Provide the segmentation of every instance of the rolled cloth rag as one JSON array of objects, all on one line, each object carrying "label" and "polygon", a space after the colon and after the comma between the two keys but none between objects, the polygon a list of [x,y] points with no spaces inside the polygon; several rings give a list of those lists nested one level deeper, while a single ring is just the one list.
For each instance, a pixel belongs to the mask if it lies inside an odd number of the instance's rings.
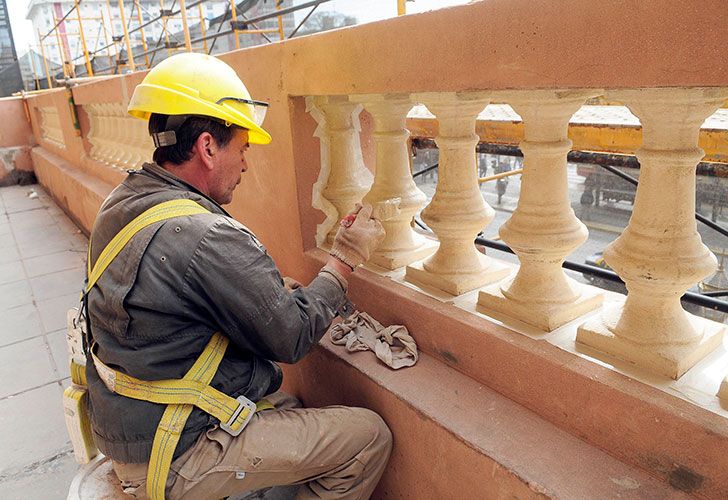
[{"label": "rolled cloth rag", "polygon": [[339,345],[345,345],[349,352],[369,350],[373,351],[378,358],[388,366],[394,369],[411,366],[415,364],[418,358],[418,352],[416,342],[405,327],[400,325],[392,325],[385,328],[376,320],[366,313],[357,311],[346,320],[332,327],[330,333],[332,343]]}]

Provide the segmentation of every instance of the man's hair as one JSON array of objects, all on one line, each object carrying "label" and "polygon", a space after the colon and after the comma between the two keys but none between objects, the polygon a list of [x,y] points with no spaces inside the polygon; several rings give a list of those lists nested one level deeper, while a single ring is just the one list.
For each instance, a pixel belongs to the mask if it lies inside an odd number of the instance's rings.
[{"label": "man's hair", "polygon": [[[224,147],[232,140],[234,133],[234,126],[229,127],[217,120],[206,117],[191,115],[175,130],[176,138],[176,143],[169,146],[164,146],[156,148],[153,154],[153,161],[159,165],[168,162],[175,165],[179,165],[191,159],[193,146],[200,135],[205,132],[210,133],[220,147]],[[150,134],[165,132],[169,115],[152,113],[149,120],[148,129]]]}]

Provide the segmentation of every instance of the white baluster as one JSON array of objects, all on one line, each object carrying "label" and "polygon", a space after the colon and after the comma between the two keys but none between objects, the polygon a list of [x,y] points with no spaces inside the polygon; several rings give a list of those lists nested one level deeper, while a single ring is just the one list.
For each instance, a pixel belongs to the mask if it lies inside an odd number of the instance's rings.
[{"label": "white baluster", "polygon": [[100,126],[97,104],[88,104],[83,106],[86,113],[89,118],[89,132],[87,136],[90,146],[89,156],[94,159],[98,159],[98,154],[101,146],[99,138]]},{"label": "white baluster", "polygon": [[568,138],[568,122],[584,101],[596,93],[550,91],[550,90],[514,93],[503,96],[523,119],[525,134],[520,146],[524,154],[524,167],[517,210],[500,229],[499,234],[518,256],[521,264],[516,276],[502,285],[489,287],[480,293],[479,304],[483,309],[499,312],[544,330],[550,331],[601,305],[603,296],[567,277],[561,266],[567,255],[584,243],[588,236],[587,228],[574,215],[568,194],[567,159],[572,143]]},{"label": "white baluster", "polygon": [[414,216],[426,201],[426,196],[415,184],[412,176],[408,142],[409,132],[406,128],[406,116],[412,105],[408,94],[387,96],[379,95],[356,96],[356,101],[361,102],[374,119],[374,129],[373,136],[376,147],[376,171],[372,188],[364,198],[365,202],[373,204],[395,197],[401,198],[400,214],[391,220],[381,222],[386,230],[386,237],[370,261],[388,269],[396,269],[426,257],[435,251],[437,244],[413,231],[411,225]]},{"label": "white baluster", "polygon": [[127,115],[125,107],[121,104],[114,104],[113,108],[116,143],[115,141],[116,153],[114,160],[115,167],[121,169],[133,168],[132,160],[134,156],[132,145],[132,133],[127,124]]},{"label": "white baluster", "polygon": [[347,96],[320,96],[313,99],[313,104],[321,113],[320,119],[324,122],[317,133],[322,140],[322,149],[327,149],[322,154],[322,176],[319,180],[326,184],[319,195],[336,210],[336,214],[328,213],[324,230],[328,233],[326,239],[330,244],[338,228],[337,221],[353,210],[356,203],[360,202],[372,183],[373,176],[365,166],[363,161],[359,137],[360,130],[359,115],[362,109],[361,105],[350,102]]},{"label": "white baluster", "polygon": [[437,288],[454,295],[458,295],[503,278],[509,273],[508,269],[482,254],[475,248],[474,239],[494,218],[494,211],[484,200],[479,189],[475,150],[478,140],[475,130],[476,117],[489,102],[483,96],[449,93],[437,94],[422,94],[419,98],[437,118],[439,123],[439,133],[435,139],[440,151],[438,182],[435,194],[431,202],[422,212],[422,218],[439,238],[440,245],[435,254],[424,261],[407,267],[406,276],[408,280]]},{"label": "white baluster", "polygon": [[615,93],[614,98],[627,104],[643,124],[643,144],[636,154],[640,162],[640,179],[631,220],[621,236],[606,248],[604,255],[606,261],[624,280],[629,292],[624,305],[606,309],[600,318],[590,321],[579,328],[577,341],[650,370],[676,379],[721,343],[725,326],[685,313],[678,299],[688,288],[714,272],[717,267],[716,258],[701,241],[694,216],[695,204],[695,168],[704,153],[697,145],[700,125],[727,99],[726,91],[721,89],[645,89]]},{"label": "white baluster", "polygon": [[100,130],[98,136],[101,146],[99,153],[99,160],[104,162],[113,167],[112,157],[113,159],[113,150],[110,138],[112,135],[112,126],[110,114],[110,109],[112,105],[107,103],[98,104]]}]

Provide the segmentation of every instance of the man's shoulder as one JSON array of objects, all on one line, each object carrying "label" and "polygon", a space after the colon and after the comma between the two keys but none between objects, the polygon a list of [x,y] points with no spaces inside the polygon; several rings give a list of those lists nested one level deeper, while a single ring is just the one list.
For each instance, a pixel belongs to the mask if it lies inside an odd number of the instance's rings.
[{"label": "man's shoulder", "polygon": [[206,213],[202,214],[198,214],[190,218],[190,225],[196,230],[203,234],[204,238],[210,242],[221,243],[227,241],[236,241],[239,243],[251,243],[253,247],[261,250],[265,250],[255,234],[243,224],[231,217],[219,214]]}]

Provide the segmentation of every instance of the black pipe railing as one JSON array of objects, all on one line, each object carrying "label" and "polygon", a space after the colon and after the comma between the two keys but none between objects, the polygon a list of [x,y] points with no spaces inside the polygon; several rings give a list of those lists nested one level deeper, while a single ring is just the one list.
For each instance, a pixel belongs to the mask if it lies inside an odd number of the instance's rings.
[{"label": "black pipe railing", "polygon": [[[639,180],[625,173],[610,165],[599,165],[599,166],[637,187]],[[728,237],[728,230],[706,218],[697,212],[695,212],[695,218],[702,223],[719,233],[727,237]]]},{"label": "black pipe railing", "polygon": [[[562,265],[563,268],[593,276],[616,283],[624,284],[624,281],[613,271],[595,266],[568,261],[564,261]],[[728,302],[722,301],[715,298],[710,292],[705,294],[700,294],[692,292],[686,292],[681,298],[682,301],[724,313],[728,313]],[[516,254],[509,246],[504,243],[479,236],[475,239],[475,243],[493,249],[512,254]],[[413,219],[420,228],[428,232],[433,232],[417,218]]]}]

